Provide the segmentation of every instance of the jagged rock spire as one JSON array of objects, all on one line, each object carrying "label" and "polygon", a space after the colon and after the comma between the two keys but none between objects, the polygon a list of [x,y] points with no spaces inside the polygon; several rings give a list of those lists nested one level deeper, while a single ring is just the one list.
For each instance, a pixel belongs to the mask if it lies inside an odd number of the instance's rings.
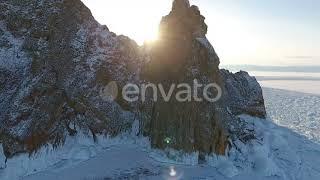
[{"label": "jagged rock spire", "polygon": [[[234,75],[226,71],[219,69],[219,58],[210,43],[206,37],[207,30],[207,26],[204,21],[205,17],[201,15],[199,7],[190,5],[188,0],[174,0],[171,13],[164,17],[160,24],[160,33],[159,40],[152,45],[149,54],[151,60],[143,68],[142,78],[155,84],[161,84],[168,90],[172,84],[188,84],[191,88],[195,79],[202,84],[217,83],[222,91],[222,96],[218,102],[193,101],[181,102],[173,98],[167,101],[160,98],[155,101],[150,100],[147,104],[152,105],[147,108],[143,108],[142,113],[147,115],[143,122],[143,130],[150,138],[152,147],[163,149],[171,148],[188,152],[199,151],[199,162],[203,162],[208,154],[214,153],[220,155],[225,155],[230,145],[230,140],[244,137],[249,139],[254,137],[253,130],[244,128],[246,123],[241,121],[237,116],[242,113],[260,117],[265,117],[265,109],[263,100],[262,91],[255,79],[250,77],[247,73],[239,73]],[[214,90],[210,94],[217,94]]]},{"label": "jagged rock spire", "polygon": [[172,10],[174,12],[183,12],[183,13],[187,12],[187,11],[190,7],[190,5],[189,0],[175,0],[173,1]]},{"label": "jagged rock spire", "polygon": [[190,54],[194,47],[193,43],[199,39],[203,40],[200,42],[205,42],[205,46],[208,52],[213,52],[209,55],[212,60],[213,67],[210,69],[217,69],[219,64],[219,59],[213,49],[210,43],[206,40],[207,26],[204,21],[205,17],[201,15],[200,11],[198,7],[194,5],[190,6],[189,0],[174,0],[172,5],[172,11],[167,15],[162,18],[159,28],[159,40],[152,45],[151,51],[151,58],[157,60],[153,60],[154,64],[152,65],[159,74],[156,73],[151,70],[151,76],[158,76],[165,78],[162,74],[171,75],[168,71],[179,72],[179,68],[183,68],[188,61],[190,61]]},{"label": "jagged rock spire", "polygon": [[[218,65],[219,59],[215,52],[202,43],[197,39],[202,39],[205,43],[210,44],[205,38],[207,31],[207,26],[204,22],[204,18],[201,14],[197,6],[190,6],[189,0],[174,0],[171,13],[164,17],[160,24],[160,35],[159,40],[151,47],[150,54],[151,61],[144,69],[146,79],[154,83],[161,83],[166,88],[170,87],[170,83],[179,84],[183,83],[192,86],[194,79],[201,79],[202,83],[213,82],[219,82]],[[154,108],[150,114],[150,119],[144,122],[150,126],[147,127],[150,135],[152,146],[157,148],[164,149],[168,147],[189,152],[198,151],[204,154],[208,154],[213,152],[223,155],[228,145],[228,132],[224,125],[217,116],[216,110],[216,104],[209,104],[205,102],[190,102],[182,103],[173,99],[167,102],[160,99],[154,102]],[[172,143],[166,143],[164,140],[168,138],[171,139]],[[217,62],[212,65],[211,61]]]},{"label": "jagged rock spire", "polygon": [[201,37],[205,37],[207,30],[207,26],[204,21],[205,17],[201,15],[200,11],[198,7],[194,5],[190,6],[189,0],[174,0],[170,14],[164,17],[163,18],[160,25],[160,36],[165,36],[161,38],[182,39],[186,39],[190,40]]}]

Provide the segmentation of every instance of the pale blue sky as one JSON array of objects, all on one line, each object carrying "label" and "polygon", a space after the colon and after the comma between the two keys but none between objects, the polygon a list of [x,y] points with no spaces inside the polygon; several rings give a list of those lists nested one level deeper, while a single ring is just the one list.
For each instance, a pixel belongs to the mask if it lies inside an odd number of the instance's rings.
[{"label": "pale blue sky", "polygon": [[[221,59],[222,64],[244,64],[267,65],[320,65],[320,0],[190,0],[191,4],[195,4],[200,7],[202,14],[206,16],[206,22],[209,27],[208,38],[212,43]],[[170,9],[172,0],[83,0],[87,6],[91,9],[93,14],[101,24],[106,24],[114,33],[127,35],[134,39],[140,44],[146,39],[150,39],[155,36],[157,30],[157,26],[162,16],[167,14]]]}]

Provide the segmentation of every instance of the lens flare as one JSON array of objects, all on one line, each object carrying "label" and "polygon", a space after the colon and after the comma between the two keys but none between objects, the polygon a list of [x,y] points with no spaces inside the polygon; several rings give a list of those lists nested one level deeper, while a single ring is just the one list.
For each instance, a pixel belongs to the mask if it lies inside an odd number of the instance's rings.
[{"label": "lens flare", "polygon": [[177,174],[176,169],[175,171],[174,167],[170,167],[170,171],[169,174],[171,177],[175,177]]}]

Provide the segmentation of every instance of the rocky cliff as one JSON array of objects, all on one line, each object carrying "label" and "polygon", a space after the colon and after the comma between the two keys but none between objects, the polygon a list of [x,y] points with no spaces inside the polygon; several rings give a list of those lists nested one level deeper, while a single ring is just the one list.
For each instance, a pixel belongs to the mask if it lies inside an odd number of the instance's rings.
[{"label": "rocky cliff", "polygon": [[[236,116],[240,114],[249,114],[256,116],[265,117],[265,111],[261,88],[254,78],[243,72],[233,74],[225,70],[219,70],[219,65],[220,61],[214,49],[206,37],[207,30],[207,26],[204,21],[206,19],[201,14],[197,6],[190,6],[189,2],[185,0],[174,0],[172,11],[168,15],[162,18],[159,29],[160,37],[158,42],[154,43],[150,49],[151,60],[146,66],[144,70],[145,74],[143,77],[154,83],[165,83],[168,90],[171,84],[189,84],[192,88],[195,80],[201,85],[216,83],[222,90],[222,96],[219,101],[215,102],[201,101],[192,101],[182,102],[172,99],[168,102],[161,100],[154,102],[152,112],[147,125],[153,147],[162,148],[170,147],[176,149],[182,149],[189,152],[199,151],[203,158],[207,154],[214,153],[224,155],[229,145],[230,139],[236,139],[243,135],[254,137],[248,134],[244,124]],[[168,144],[162,140],[169,138],[173,141]],[[212,94],[218,93],[212,90]]]},{"label": "rocky cliff", "polygon": [[[208,28],[198,7],[190,5],[187,0],[174,0],[171,13],[162,19],[159,30],[160,38],[155,43],[141,47],[127,37],[117,35],[95,21],[88,8],[84,6],[80,0],[9,0],[0,3],[0,141],[3,145],[6,156],[11,157],[19,153],[31,153],[47,144],[62,145],[66,136],[72,136],[81,131],[92,135],[103,134],[115,136],[130,129],[134,120],[140,120],[140,135],[149,136],[154,148],[172,148],[188,152],[199,151],[202,157],[209,153],[225,154],[234,140],[247,140],[254,137],[254,131],[236,116],[242,113],[262,117],[266,115],[261,88],[255,79],[243,71],[235,74],[219,69],[220,61],[212,46],[205,36]],[[161,99],[155,101],[149,96],[145,102],[130,103],[119,97],[113,101],[107,101],[101,97],[101,92],[109,82],[116,82],[120,88],[129,83],[162,83],[166,89],[173,83],[192,84],[195,79],[204,84],[215,83],[221,87],[222,96],[218,102],[196,102],[192,101],[178,102],[173,99],[168,102]],[[218,93],[212,89],[212,94]]]},{"label": "rocky cliff", "polygon": [[92,134],[103,133],[114,135],[126,130],[131,126],[134,116],[131,112],[125,111],[118,103],[105,101],[100,96],[100,90],[111,81],[118,81],[119,85],[136,81],[141,58],[140,49],[131,39],[121,36],[117,36],[109,30],[95,21],[90,12],[79,0],[50,0],[40,1],[36,0],[18,1],[13,0],[0,3],[1,60],[0,67],[1,74],[0,105],[0,123],[1,141],[8,157],[20,152],[31,152],[48,143],[58,145],[63,144],[64,138],[68,135],[73,135],[81,130]]}]

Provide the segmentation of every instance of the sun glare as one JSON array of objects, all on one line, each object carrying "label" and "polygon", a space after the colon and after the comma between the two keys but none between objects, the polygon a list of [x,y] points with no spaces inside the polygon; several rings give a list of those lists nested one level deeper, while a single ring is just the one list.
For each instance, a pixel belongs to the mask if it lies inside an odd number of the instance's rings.
[{"label": "sun glare", "polygon": [[108,1],[94,0],[82,0],[91,10],[95,18],[102,24],[106,24],[110,30],[118,34],[122,34],[127,36],[135,40],[139,44],[141,45],[145,42],[155,41],[158,37],[158,26],[161,19],[163,15],[168,14],[171,7],[172,0],[163,0],[159,1],[141,0],[137,1],[119,0]]},{"label": "sun glare", "polygon": [[[119,0],[106,1],[96,0],[81,0],[91,9],[93,16],[102,24],[106,24],[110,30],[116,33],[125,35],[135,40],[140,45],[158,40],[158,27],[162,17],[170,12],[173,0],[163,0],[159,1],[141,0],[137,1]],[[203,13],[206,17],[206,22],[209,26],[208,38],[213,44],[219,56],[223,57],[223,63],[228,62],[229,58],[231,63],[236,59],[240,60],[243,59],[254,59],[254,57],[248,57],[248,55],[254,55],[257,50],[259,43],[256,36],[252,36],[253,32],[253,28],[248,30],[248,24],[235,17],[229,17],[225,15],[224,11],[214,6],[210,9],[203,5],[205,1],[201,1],[202,3],[198,3]],[[190,0],[191,4],[196,4],[196,0]],[[219,26],[214,26],[214,24],[219,24]]]},{"label": "sun glare", "polygon": [[147,30],[144,28],[140,28],[142,29],[138,29],[133,37],[134,37],[135,41],[139,44],[141,44],[145,42],[147,42],[147,43],[156,41],[158,38],[158,30],[156,29],[150,28]]},{"label": "sun glare", "polygon": [[[318,32],[315,30],[309,30],[294,24],[284,23],[277,19],[273,21],[272,19],[267,19],[263,21],[257,17],[253,16],[248,12],[241,9],[240,3],[223,1],[203,0],[190,0],[190,4],[196,4],[201,9],[201,13],[206,17],[206,22],[209,27],[207,37],[214,47],[220,58],[222,59],[221,64],[256,64],[258,60],[260,64],[284,64],[288,63],[292,64],[293,62],[283,58],[288,56],[288,54],[296,54],[297,51],[300,54],[317,54],[319,41],[312,36]],[[132,0],[82,0],[90,9],[93,15],[100,23],[108,26],[110,30],[119,35],[124,35],[134,39],[140,46],[145,42],[155,41],[158,37],[158,28],[161,18],[169,13],[173,0],[140,0],[136,1]],[[310,61],[311,64],[316,61]]]}]

